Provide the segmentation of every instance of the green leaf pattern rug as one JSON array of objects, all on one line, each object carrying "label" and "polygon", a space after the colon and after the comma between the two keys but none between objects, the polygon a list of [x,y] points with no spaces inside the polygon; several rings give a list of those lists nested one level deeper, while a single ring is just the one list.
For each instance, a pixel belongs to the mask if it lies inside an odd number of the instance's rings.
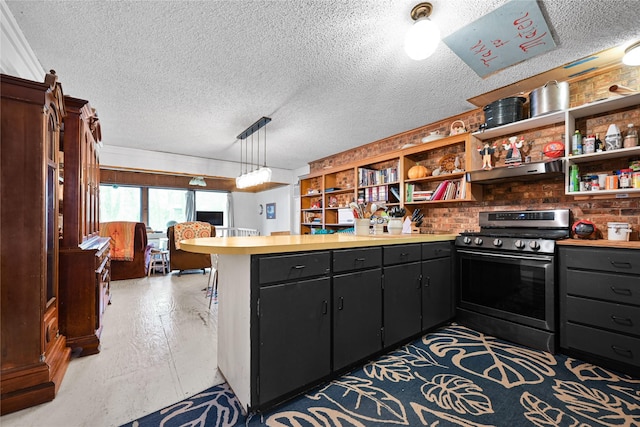
[{"label": "green leaf pattern rug", "polygon": [[214,387],[191,398],[127,424],[131,426],[239,426],[314,427],[425,426],[434,427],[535,426],[582,427],[591,426],[640,427],[640,379],[617,373],[559,354],[555,355],[506,342],[459,325],[451,325],[440,329],[305,394],[291,400],[265,413],[243,415],[239,404],[226,384]]}]

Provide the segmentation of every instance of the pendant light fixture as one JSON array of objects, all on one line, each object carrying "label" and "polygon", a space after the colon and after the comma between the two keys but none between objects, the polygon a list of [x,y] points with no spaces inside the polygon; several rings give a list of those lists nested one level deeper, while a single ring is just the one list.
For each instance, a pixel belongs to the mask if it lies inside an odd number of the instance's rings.
[{"label": "pendant light fixture", "polygon": [[[267,117],[262,117],[236,137],[240,142],[241,154],[240,165],[241,167],[240,174],[236,179],[236,187],[240,189],[256,186],[271,181],[272,170],[266,166],[266,126],[272,119]],[[260,132],[257,132],[264,127],[263,136],[264,147],[263,154],[263,165],[260,167]],[[251,155],[248,154],[249,146],[248,136],[251,136]],[[257,136],[257,152],[254,147],[254,137]],[[254,152],[257,153],[255,164],[253,158]],[[243,155],[243,143],[244,145],[244,158]]]},{"label": "pendant light fixture", "polygon": [[404,47],[407,54],[411,59],[418,60],[426,59],[434,53],[440,41],[440,31],[437,25],[429,19],[433,9],[432,3],[427,2],[423,2],[416,5],[411,12],[411,18],[415,21],[411,28],[407,32],[405,39]]}]

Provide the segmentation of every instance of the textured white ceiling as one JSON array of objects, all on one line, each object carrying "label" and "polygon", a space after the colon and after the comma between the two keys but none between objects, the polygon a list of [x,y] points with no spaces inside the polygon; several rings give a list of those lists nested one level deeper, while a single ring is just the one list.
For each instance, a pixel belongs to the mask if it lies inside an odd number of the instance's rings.
[{"label": "textured white ceiling", "polygon": [[[104,144],[238,162],[241,152],[235,136],[263,115],[274,119],[267,127],[268,166],[295,170],[308,162],[476,108],[465,100],[591,54],[639,38],[640,16],[637,0],[546,0],[539,3],[559,48],[482,80],[442,42],[432,57],[422,62],[411,61],[403,51],[403,37],[412,22],[408,13],[418,0],[162,1],[10,1],[6,2],[44,69],[55,69],[67,95],[88,99],[100,114]],[[439,24],[444,37],[506,3],[508,0],[431,0],[434,7],[431,19]]]}]

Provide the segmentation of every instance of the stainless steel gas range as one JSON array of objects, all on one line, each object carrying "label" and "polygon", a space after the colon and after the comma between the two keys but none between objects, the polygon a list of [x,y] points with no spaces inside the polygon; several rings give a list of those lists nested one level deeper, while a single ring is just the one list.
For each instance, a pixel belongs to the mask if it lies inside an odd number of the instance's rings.
[{"label": "stainless steel gas range", "polygon": [[479,214],[480,232],[463,232],[456,238],[457,270],[459,282],[457,305],[457,318],[459,322],[482,332],[501,338],[554,353],[557,343],[556,241],[570,236],[571,215],[569,210],[522,211],[503,211],[483,212]]}]

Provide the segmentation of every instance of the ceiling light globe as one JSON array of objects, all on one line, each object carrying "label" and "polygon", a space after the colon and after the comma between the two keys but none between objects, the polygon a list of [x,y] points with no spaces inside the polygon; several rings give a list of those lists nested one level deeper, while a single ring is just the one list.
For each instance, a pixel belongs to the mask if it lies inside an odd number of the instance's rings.
[{"label": "ceiling light globe", "polygon": [[622,62],[626,65],[632,66],[636,66],[640,65],[640,42],[639,42],[626,49],[625,54],[623,57]]},{"label": "ceiling light globe", "polygon": [[270,168],[264,167],[263,167],[258,170],[258,173],[260,177],[260,183],[266,183],[271,181],[272,172]]},{"label": "ceiling light globe", "polygon": [[236,178],[236,187],[240,189],[247,188],[249,183],[248,184],[247,175],[245,174],[242,175]]},{"label": "ceiling light globe", "polygon": [[406,35],[404,47],[407,54],[412,60],[422,60],[427,58],[434,53],[440,40],[440,32],[438,26],[426,17],[417,20],[408,31]]}]

